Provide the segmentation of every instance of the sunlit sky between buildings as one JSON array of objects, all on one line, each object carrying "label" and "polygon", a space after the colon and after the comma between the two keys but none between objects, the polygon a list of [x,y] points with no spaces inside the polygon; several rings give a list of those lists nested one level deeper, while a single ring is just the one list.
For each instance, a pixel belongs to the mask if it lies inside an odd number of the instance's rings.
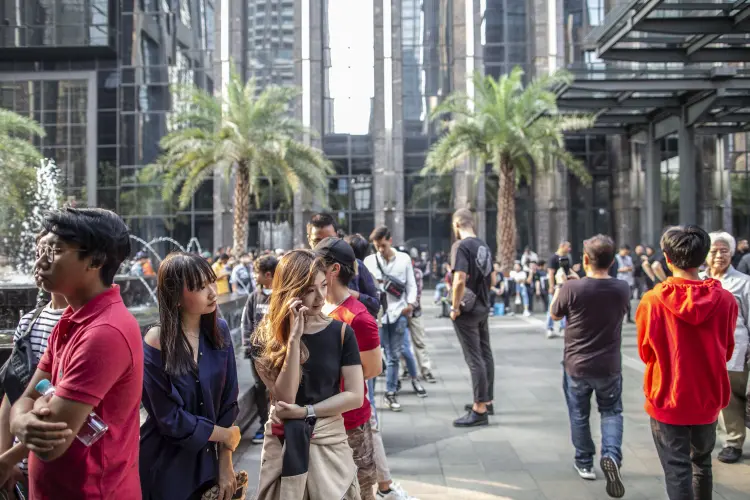
[{"label": "sunlit sky between buildings", "polygon": [[329,38],[331,57],[331,67],[329,71],[329,85],[330,95],[333,99],[334,133],[368,134],[371,100],[374,94],[374,61],[373,2],[357,0],[328,0]]}]

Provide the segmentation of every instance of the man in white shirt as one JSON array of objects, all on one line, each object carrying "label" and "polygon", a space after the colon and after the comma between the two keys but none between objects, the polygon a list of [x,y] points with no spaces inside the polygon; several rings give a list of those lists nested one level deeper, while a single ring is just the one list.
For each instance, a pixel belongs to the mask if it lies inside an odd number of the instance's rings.
[{"label": "man in white shirt", "polygon": [[[634,267],[632,258],[630,255],[630,247],[625,244],[620,247],[619,252],[616,256],[617,272],[617,279],[624,281],[629,285],[632,295],[632,290],[635,284],[634,273]],[[627,323],[633,323],[630,302],[628,302],[627,315]]]},{"label": "man in white shirt", "polygon": [[364,264],[385,294],[385,311],[382,315],[380,331],[381,342],[385,350],[386,360],[386,387],[385,400],[391,411],[401,411],[396,395],[399,378],[399,361],[402,354],[408,318],[413,311],[417,300],[417,288],[410,256],[405,253],[396,251],[392,246],[392,240],[388,227],[382,226],[375,229],[369,236],[378,253],[365,257]]}]

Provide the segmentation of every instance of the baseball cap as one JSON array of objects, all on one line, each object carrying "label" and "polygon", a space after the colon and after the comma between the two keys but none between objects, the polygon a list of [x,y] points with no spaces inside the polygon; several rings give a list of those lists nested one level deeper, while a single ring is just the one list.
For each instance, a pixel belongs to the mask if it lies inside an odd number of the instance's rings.
[{"label": "baseball cap", "polygon": [[326,237],[317,244],[314,249],[314,252],[319,255],[330,259],[342,265],[354,266],[356,259],[354,252],[351,246],[342,239],[334,237]]}]

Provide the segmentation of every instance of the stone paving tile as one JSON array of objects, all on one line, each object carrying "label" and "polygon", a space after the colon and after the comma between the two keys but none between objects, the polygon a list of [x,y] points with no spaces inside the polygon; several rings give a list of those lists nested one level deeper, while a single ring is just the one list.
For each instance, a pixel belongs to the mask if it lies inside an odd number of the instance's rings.
[{"label": "stone paving tile", "polygon": [[[393,477],[412,495],[422,500],[565,500],[602,500],[606,498],[603,479],[582,481],[572,467],[573,454],[567,412],[562,391],[562,340],[545,340],[541,316],[530,318],[492,318],[490,325],[495,363],[495,416],[490,419],[491,426],[469,429],[455,429],[451,421],[463,413],[463,405],[471,400],[470,377],[453,330],[447,319],[434,319],[432,309],[428,307],[424,319],[437,384],[425,384],[429,398],[416,398],[406,380],[400,399],[404,411],[395,414],[382,407],[383,380],[379,380],[376,400],[381,416],[382,433]],[[623,333],[624,385],[623,399],[624,411],[623,480],[627,490],[625,498],[632,500],[666,500],[662,471],[651,437],[648,417],[643,410],[642,369],[635,345],[635,329],[628,325]],[[750,500],[750,446],[746,446],[746,462],[730,466],[714,461],[715,500]],[[251,492],[257,482],[261,446],[242,442],[235,457],[235,467],[247,470],[251,478]],[[600,426],[596,405],[592,401],[591,428],[597,447],[600,440]]]}]

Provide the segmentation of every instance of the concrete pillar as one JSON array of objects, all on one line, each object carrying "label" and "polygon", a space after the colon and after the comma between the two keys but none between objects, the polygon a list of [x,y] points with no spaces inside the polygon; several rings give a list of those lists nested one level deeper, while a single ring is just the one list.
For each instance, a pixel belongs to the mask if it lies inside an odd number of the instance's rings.
[{"label": "concrete pillar", "polygon": [[396,0],[374,0],[374,74],[373,125],[374,162],[373,175],[374,217],[376,226],[387,225],[395,242],[401,244],[404,240],[403,132],[402,100],[401,25],[401,4]]},{"label": "concrete pillar", "polygon": [[716,164],[717,171],[716,176],[718,180],[720,197],[721,227],[726,231],[733,235],[732,206],[732,192],[730,184],[730,168],[732,159],[730,155],[729,138],[728,134],[716,138],[716,145],[717,149],[716,158]]},{"label": "concrete pillar", "polygon": [[[536,249],[541,257],[546,257],[556,250],[560,240],[568,239],[568,191],[567,172],[560,172],[556,165],[549,169],[537,164],[534,176],[534,203],[536,215]],[[529,13],[532,25],[532,46],[531,55],[533,76],[545,75],[564,66],[564,30],[559,27],[566,25],[563,21],[564,13],[563,0],[531,0]]]},{"label": "concrete pillar", "polygon": [[680,179],[679,214],[679,222],[681,225],[698,223],[698,215],[696,191],[697,175],[695,152],[695,132],[694,127],[687,125],[687,110],[683,108],[678,134],[679,175]]},{"label": "concrete pillar", "polygon": [[723,161],[719,160],[720,149],[720,139],[714,136],[698,135],[696,139],[697,173],[700,187],[696,197],[696,203],[698,210],[698,224],[708,231],[723,229],[722,210],[723,196]]},{"label": "concrete pillar", "polygon": [[645,192],[646,196],[645,209],[646,215],[645,220],[646,232],[645,230],[646,238],[645,243],[657,247],[661,237],[663,220],[662,213],[661,186],[661,177],[660,166],[661,160],[660,145],[657,139],[655,139],[655,124],[650,122],[647,136],[647,140],[645,150]]},{"label": "concrete pillar", "polygon": [[[322,0],[296,0],[295,5],[295,42],[294,46],[295,70],[295,84],[302,90],[296,107],[295,105],[295,116],[304,126],[315,134],[305,133],[301,139],[306,144],[322,150],[323,122],[324,118],[323,107],[323,15]],[[302,186],[293,196],[293,227],[292,239],[294,248],[306,247],[306,224],[314,212],[320,211],[324,205],[320,196],[314,196],[310,190]]]},{"label": "concrete pillar", "polygon": [[[474,72],[482,70],[481,24],[480,5],[479,0],[454,0],[453,5],[452,25],[453,29],[452,46],[454,56],[453,65],[453,90],[466,92],[469,96],[473,96],[473,84],[472,79]],[[477,235],[482,239],[486,238],[486,201],[484,195],[484,188],[485,176],[477,174],[484,171],[483,166],[478,165],[476,159],[467,159],[457,166],[454,172],[454,208],[470,208],[476,210],[477,226]]]},{"label": "concrete pillar", "polygon": [[632,244],[639,240],[639,223],[637,213],[633,206],[632,190],[631,186],[632,178],[632,167],[630,142],[626,136],[621,135],[607,137],[607,145],[611,162],[613,198],[612,202],[613,220],[613,232],[612,236],[616,242]]}]

